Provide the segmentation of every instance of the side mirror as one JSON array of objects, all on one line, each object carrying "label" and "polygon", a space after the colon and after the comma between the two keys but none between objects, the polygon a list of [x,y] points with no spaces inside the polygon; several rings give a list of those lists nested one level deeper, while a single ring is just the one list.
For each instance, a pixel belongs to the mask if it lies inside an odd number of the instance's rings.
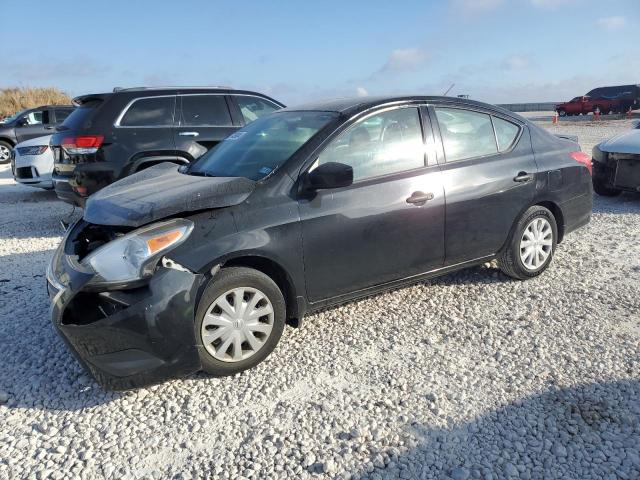
[{"label": "side mirror", "polygon": [[319,166],[307,174],[305,183],[308,188],[314,190],[338,188],[350,186],[353,182],[353,170],[351,166],[336,162],[329,162]]}]

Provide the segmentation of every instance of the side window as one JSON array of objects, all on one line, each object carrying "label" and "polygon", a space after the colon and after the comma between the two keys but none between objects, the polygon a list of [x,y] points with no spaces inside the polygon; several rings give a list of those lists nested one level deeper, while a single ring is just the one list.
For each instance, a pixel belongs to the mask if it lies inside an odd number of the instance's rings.
[{"label": "side window", "polygon": [[495,136],[490,116],[487,114],[455,108],[435,108],[436,114],[442,137],[447,162],[494,154],[498,152]]},{"label": "side window", "polygon": [[137,100],[130,106],[120,121],[120,126],[171,126],[173,123],[173,117],[175,97],[156,97],[152,98],[145,98]]},{"label": "side window", "polygon": [[71,109],[62,109],[56,108],[55,111],[55,115],[56,123],[61,123],[70,115],[73,110]]},{"label": "side window", "polygon": [[377,176],[405,171],[425,166],[425,150],[418,108],[401,108],[373,115],[357,122],[342,133],[330,143],[318,158],[317,165],[330,162],[337,162],[349,165],[353,168],[354,182]]},{"label": "side window", "polygon": [[264,115],[272,112],[280,108],[278,105],[264,99],[258,97],[245,95],[236,95],[234,97],[239,107],[245,121],[245,123],[249,123]]},{"label": "side window", "polygon": [[493,117],[493,121],[497,139],[499,151],[502,152],[508,150],[512,145],[516,139],[520,130],[519,126],[515,124],[497,117]]},{"label": "side window", "polygon": [[231,126],[232,122],[226,101],[223,95],[186,95],[181,97],[182,103],[180,126]]},{"label": "side window", "polygon": [[23,126],[40,125],[44,123],[48,123],[48,112],[42,111],[31,111],[23,116],[22,121]]}]

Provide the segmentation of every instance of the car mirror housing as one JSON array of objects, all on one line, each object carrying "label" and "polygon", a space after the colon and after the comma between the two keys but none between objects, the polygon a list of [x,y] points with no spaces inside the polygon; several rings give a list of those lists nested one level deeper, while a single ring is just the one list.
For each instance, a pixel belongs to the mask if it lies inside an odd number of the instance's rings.
[{"label": "car mirror housing", "polygon": [[329,162],[321,165],[309,172],[305,182],[308,188],[314,190],[338,188],[350,186],[353,182],[353,170],[351,166],[336,162]]}]

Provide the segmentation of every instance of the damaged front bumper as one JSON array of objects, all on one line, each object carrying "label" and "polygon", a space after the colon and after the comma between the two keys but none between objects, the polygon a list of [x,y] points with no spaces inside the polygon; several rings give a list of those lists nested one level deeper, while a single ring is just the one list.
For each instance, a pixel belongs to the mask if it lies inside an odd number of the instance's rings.
[{"label": "damaged front bumper", "polygon": [[626,191],[636,192],[640,192],[640,154],[633,154],[613,153],[603,152],[601,160],[593,162],[594,168],[594,175],[600,176],[606,184],[613,188]]},{"label": "damaged front bumper", "polygon": [[111,390],[123,390],[141,387],[189,374],[200,369],[194,330],[194,314],[197,296],[204,279],[203,275],[181,270],[159,266],[154,274],[146,283],[125,289],[115,290],[98,289],[90,284],[94,274],[78,262],[75,256],[65,252],[66,237],[55,254],[47,271],[47,287],[51,302],[51,315],[54,326],[78,360],[103,388]]}]

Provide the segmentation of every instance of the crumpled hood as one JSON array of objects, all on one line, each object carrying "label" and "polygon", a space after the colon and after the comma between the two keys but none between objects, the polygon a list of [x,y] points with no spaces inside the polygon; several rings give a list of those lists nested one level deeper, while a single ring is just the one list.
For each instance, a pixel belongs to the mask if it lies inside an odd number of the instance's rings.
[{"label": "crumpled hood", "polygon": [[253,192],[256,182],[242,177],[202,177],[183,174],[178,171],[179,166],[171,163],[161,163],[120,180],[100,190],[88,198],[85,206],[84,219],[92,224],[136,227],[183,212],[231,206],[241,203]]},{"label": "crumpled hood", "polygon": [[640,154],[640,129],[636,128],[616,136],[599,144],[599,149],[606,152],[613,153]]}]

